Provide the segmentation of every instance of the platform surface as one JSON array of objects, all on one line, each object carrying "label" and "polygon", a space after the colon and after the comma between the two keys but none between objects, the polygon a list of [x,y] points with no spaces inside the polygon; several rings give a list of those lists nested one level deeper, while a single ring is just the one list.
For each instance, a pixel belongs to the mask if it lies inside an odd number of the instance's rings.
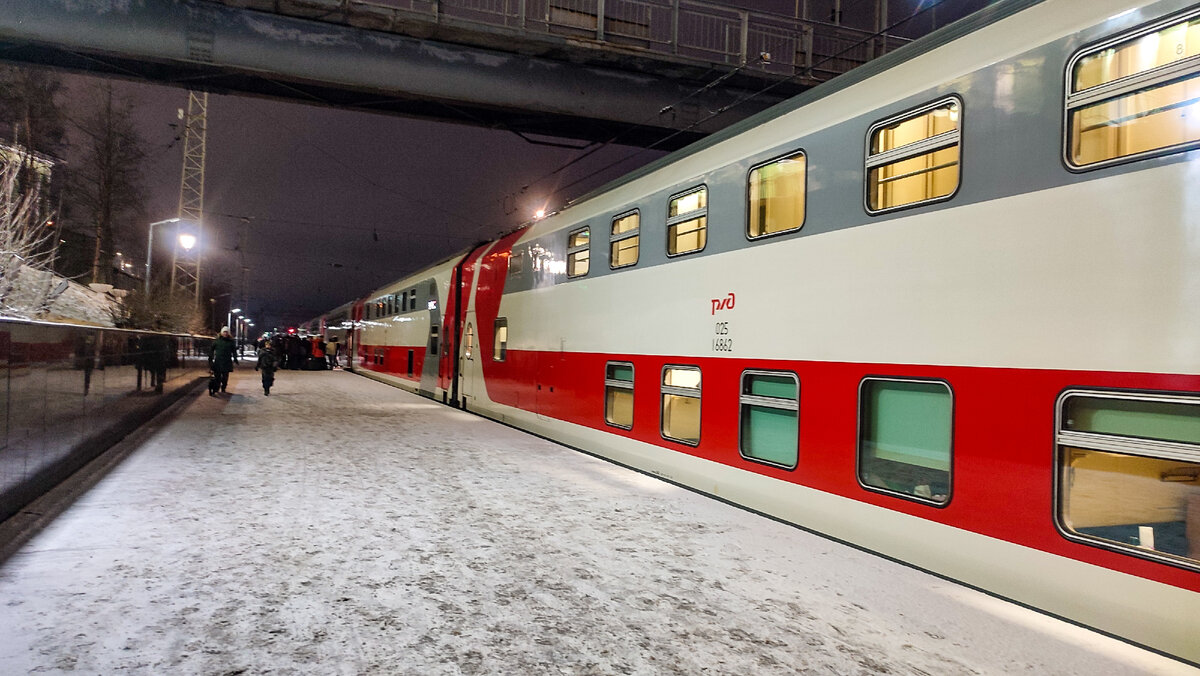
[{"label": "platform surface", "polygon": [[202,391],[171,420],[159,421],[135,450],[49,526],[0,567],[0,674],[53,673],[98,674],[755,674],[1198,674],[1200,670],[498,424],[346,372],[281,372],[269,398],[264,396],[253,370],[235,372],[228,396],[214,399]]}]

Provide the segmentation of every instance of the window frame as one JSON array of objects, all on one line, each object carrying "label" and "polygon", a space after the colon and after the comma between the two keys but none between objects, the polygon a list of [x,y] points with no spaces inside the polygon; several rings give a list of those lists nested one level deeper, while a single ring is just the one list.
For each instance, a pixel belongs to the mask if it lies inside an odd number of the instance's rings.
[{"label": "window frame", "polygon": [[[738,403],[738,447],[739,455],[745,460],[790,471],[794,471],[799,465],[800,444],[799,428],[801,384],[798,374],[792,371],[759,369],[748,369],[743,371],[739,383],[740,387]],[[743,407],[748,405],[785,410],[796,411],[797,426],[796,449],[796,462],[790,465],[786,465],[747,455],[744,450],[743,429]],[[775,377],[790,376],[796,385],[796,400],[783,400],[777,397],[768,397],[760,395],[750,395],[745,393],[747,377],[757,375]],[[789,401],[792,405],[783,406],[779,405],[778,401]]]},{"label": "window frame", "polygon": [[[498,317],[494,320],[493,349],[493,361],[498,362],[507,362],[508,324],[508,317]],[[503,343],[499,342],[500,329],[502,326],[505,330],[505,337]]]},{"label": "window frame", "polygon": [[[615,270],[636,266],[640,259],[640,252],[641,248],[640,243],[640,209],[635,208],[616,215],[611,218],[609,231],[610,235],[609,243],[610,269]],[[633,238],[638,238],[638,255],[633,262],[620,265],[614,265],[613,246],[619,242]],[[634,215],[638,216],[638,227],[630,231],[616,235],[612,234],[612,227],[619,221]]]},{"label": "window frame", "polygon": [[[863,183],[863,206],[867,213],[872,216],[890,213],[901,210],[916,208],[953,199],[961,189],[964,177],[965,155],[963,151],[963,129],[966,117],[964,98],[955,93],[928,102],[878,121],[868,127],[865,139],[865,147]],[[946,195],[879,209],[872,209],[870,205],[872,185],[870,179],[871,168],[895,163],[948,148],[956,145],[959,149],[957,164],[958,168],[958,180],[954,189]],[[872,155],[871,150],[872,138],[876,131],[893,124],[914,118],[942,107],[950,103],[958,104],[959,118],[955,130],[939,134],[898,148]]]},{"label": "window frame", "polygon": [[[694,447],[699,446],[703,428],[703,402],[702,395],[703,377],[701,368],[697,365],[681,364],[664,364],[660,372],[659,385],[659,403],[660,413],[658,428],[662,439]],[[694,398],[700,401],[700,411],[699,416],[700,424],[695,441],[676,438],[666,435],[663,424],[664,415],[663,398],[667,394],[677,396]],[[696,395],[691,394],[692,388],[687,388],[675,386],[668,386],[664,384],[667,369],[674,369],[694,371],[701,375],[700,387],[695,388]]]},{"label": "window frame", "polygon": [[[746,172],[746,216],[744,234],[748,241],[758,241],[798,231],[802,229],[807,220],[807,196],[808,190],[807,185],[808,173],[807,167],[808,153],[802,148],[798,148],[751,166]],[[804,215],[799,225],[793,228],[756,236],[750,236],[750,213],[753,208],[750,198],[751,185],[750,176],[755,171],[798,155],[805,158],[805,165],[803,190],[804,200]]]},{"label": "window frame", "polygon": [[[590,225],[586,225],[567,232],[567,244],[566,277],[570,279],[578,278],[587,276],[590,271]],[[588,252],[588,270],[579,274],[571,274],[571,257],[576,255],[581,252]],[[588,232],[588,244],[572,246],[570,244],[573,239],[578,233]]]},{"label": "window frame", "polygon": [[[957,403],[954,389],[948,380],[942,378],[875,375],[867,375],[860,380],[858,388],[856,419],[855,460],[855,478],[861,488],[868,491],[899,498],[940,509],[948,507],[954,498],[955,456],[955,436],[957,417]],[[863,404],[864,386],[869,382],[939,384],[945,387],[950,396],[950,436],[947,489],[946,499],[942,502],[912,494],[864,483],[862,474],[864,409]]]},{"label": "window frame", "polygon": [[[672,194],[668,198],[667,218],[665,223],[666,245],[666,254],[669,259],[698,253],[706,249],[708,241],[708,236],[709,188],[706,183],[702,183],[677,193]],[[670,253],[671,243],[671,226],[704,218],[705,241],[703,246],[683,252]],[[705,192],[705,206],[701,209],[694,210],[674,217],[669,216],[671,202],[701,191]],[[640,215],[639,217],[639,232],[640,230]],[[639,256],[640,254],[640,241],[639,243]]]},{"label": "window frame", "polygon": [[[605,376],[604,380],[605,392],[604,420],[606,425],[616,428],[626,430],[631,430],[633,426],[632,416],[630,426],[620,425],[609,420],[609,413],[607,403],[608,388],[611,387],[628,390],[631,397],[635,397],[634,380],[627,381],[608,378],[608,371],[611,366],[628,366],[633,374],[633,378],[636,378],[636,368],[632,362],[624,361],[614,360],[605,362]],[[636,406],[631,413],[636,414]]]},{"label": "window frame", "polygon": [[1170,554],[1081,533],[1071,530],[1064,521],[1063,508],[1063,449],[1068,446],[1085,450],[1136,456],[1153,459],[1200,463],[1200,445],[1123,436],[1100,432],[1065,431],[1064,437],[1063,419],[1067,401],[1076,396],[1124,401],[1139,401],[1169,403],[1191,403],[1200,407],[1200,397],[1178,393],[1135,390],[1075,387],[1064,390],[1055,401],[1052,474],[1052,519],[1056,529],[1063,538],[1081,544],[1194,571],[1200,570],[1200,563]]},{"label": "window frame", "polygon": [[1074,109],[1086,107],[1186,79],[1187,72],[1194,72],[1200,79],[1200,55],[1195,56],[1130,75],[1077,92],[1072,93],[1072,78],[1075,67],[1082,59],[1120,44],[1141,38],[1175,24],[1200,18],[1200,9],[1191,9],[1179,12],[1169,17],[1120,32],[1097,43],[1080,48],[1068,59],[1063,76],[1064,87],[1063,93],[1062,160],[1069,172],[1080,173],[1160,156],[1186,152],[1200,147],[1200,139],[1184,143],[1122,156],[1083,165],[1074,164],[1071,159],[1071,114]]}]

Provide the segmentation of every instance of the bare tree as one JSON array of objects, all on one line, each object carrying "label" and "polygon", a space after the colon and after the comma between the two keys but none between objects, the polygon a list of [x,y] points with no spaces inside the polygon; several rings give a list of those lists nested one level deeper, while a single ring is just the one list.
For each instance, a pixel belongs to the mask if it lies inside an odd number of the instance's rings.
[{"label": "bare tree", "polygon": [[108,261],[114,252],[114,242],[119,224],[136,219],[142,211],[141,163],[145,156],[143,144],[132,119],[133,102],[114,93],[111,83],[98,86],[95,107],[72,123],[83,135],[82,158],[71,173],[71,201],[80,206],[80,213],[87,218],[95,235],[91,274],[92,282],[109,282],[111,271]]},{"label": "bare tree", "polygon": [[22,180],[27,165],[23,152],[8,152],[0,162],[0,313],[10,316],[32,317],[45,312],[58,294],[62,292],[65,283],[50,274],[58,235],[51,224],[51,216],[41,210],[41,181],[26,182]]}]

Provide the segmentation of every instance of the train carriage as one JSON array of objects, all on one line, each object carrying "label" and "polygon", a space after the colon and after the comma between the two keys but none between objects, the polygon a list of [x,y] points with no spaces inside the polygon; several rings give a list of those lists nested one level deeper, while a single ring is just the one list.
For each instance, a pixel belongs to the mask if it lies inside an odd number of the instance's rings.
[{"label": "train carriage", "polygon": [[[1200,662],[1200,213],[1200,6],[1185,2],[1007,0],[608,185],[547,218],[396,283],[364,299],[357,366],[403,386],[729,501],[1193,662]],[[397,314],[372,314],[398,292],[411,309],[409,289],[427,306]]]}]

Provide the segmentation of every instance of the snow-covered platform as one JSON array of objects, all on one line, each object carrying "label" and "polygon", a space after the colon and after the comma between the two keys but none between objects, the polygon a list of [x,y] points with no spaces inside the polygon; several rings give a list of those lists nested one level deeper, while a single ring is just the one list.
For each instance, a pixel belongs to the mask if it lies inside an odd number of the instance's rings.
[{"label": "snow-covered platform", "polygon": [[253,370],[235,372],[226,398],[196,397],[144,435],[144,441],[81,499],[0,568],[0,673],[113,674],[910,674],[1197,674],[1185,665],[500,425],[345,372],[281,372],[270,397],[264,397]]}]

